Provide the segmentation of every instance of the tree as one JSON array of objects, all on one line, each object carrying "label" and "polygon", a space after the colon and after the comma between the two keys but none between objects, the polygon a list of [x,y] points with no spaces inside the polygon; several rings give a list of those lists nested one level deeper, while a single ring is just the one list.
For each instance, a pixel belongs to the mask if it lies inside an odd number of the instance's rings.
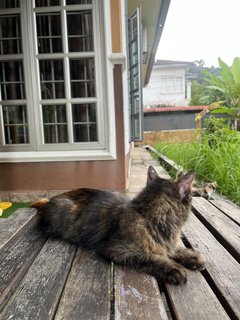
[{"label": "tree", "polygon": [[215,91],[214,93],[213,91],[209,92],[209,91],[204,84],[204,71],[207,71],[212,74],[216,75],[220,75],[220,69],[218,66],[217,68],[213,66],[209,67],[205,67],[205,62],[202,60],[198,60],[194,61],[193,66],[189,69],[187,74],[187,78],[192,80],[191,95],[191,100],[189,104],[190,106],[203,105],[208,105],[219,99],[219,92]]}]

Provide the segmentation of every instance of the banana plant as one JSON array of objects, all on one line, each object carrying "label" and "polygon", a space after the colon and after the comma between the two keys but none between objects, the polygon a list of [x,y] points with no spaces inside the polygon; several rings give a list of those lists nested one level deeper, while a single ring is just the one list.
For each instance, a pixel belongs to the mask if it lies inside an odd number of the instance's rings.
[{"label": "banana plant", "polygon": [[209,71],[204,71],[204,79],[206,83],[206,87],[208,90],[217,91],[221,93],[224,98],[222,102],[216,101],[216,107],[210,112],[212,113],[229,114],[232,119],[233,129],[237,131],[238,121],[240,118],[240,58],[236,57],[233,61],[232,66],[228,66],[221,58],[218,59],[219,65],[221,69],[220,76],[215,75],[208,72]]}]

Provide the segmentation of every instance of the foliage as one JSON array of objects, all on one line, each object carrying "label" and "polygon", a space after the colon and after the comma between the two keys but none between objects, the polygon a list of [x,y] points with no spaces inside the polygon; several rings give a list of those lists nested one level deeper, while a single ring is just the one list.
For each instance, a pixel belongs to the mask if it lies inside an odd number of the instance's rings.
[{"label": "foliage", "polygon": [[204,95],[204,86],[197,81],[198,80],[194,80],[192,81],[191,92],[191,100],[189,104],[191,106],[195,106],[202,105],[201,97]]},{"label": "foliage", "polygon": [[204,121],[206,129],[205,132],[205,136],[208,139],[217,137],[217,138],[221,139],[222,142],[240,143],[240,134],[234,130],[229,129],[229,119],[225,118],[217,118],[212,116]]},{"label": "foliage", "polygon": [[213,66],[209,68],[205,66],[205,64],[203,60],[196,60],[193,64],[192,68],[189,69],[187,76],[191,79],[193,79],[192,81],[191,94],[191,100],[189,104],[190,106],[203,105],[208,105],[216,101],[218,101],[222,99],[222,94],[217,91],[218,90],[213,91],[209,91],[204,84],[204,71],[206,71],[210,73],[211,74],[218,76],[220,75],[220,69],[218,66],[217,68]]},{"label": "foliage", "polygon": [[191,78],[192,79],[196,80],[199,84],[203,84],[204,82],[204,78],[203,71],[206,70],[211,74],[220,75],[220,69],[221,68],[212,66],[210,67],[206,67],[205,62],[202,60],[197,60],[195,61],[194,61],[192,66],[188,71],[187,76]]},{"label": "foliage", "polygon": [[222,130],[219,121],[219,127],[218,125],[214,128],[213,133],[209,122],[207,134],[205,134],[201,142],[183,143],[176,144],[158,143],[155,147],[156,149],[167,156],[181,166],[186,170],[195,170],[196,174],[197,180],[207,182],[216,181],[218,186],[217,190],[239,205],[240,205],[240,136],[238,132],[229,129],[223,125]]},{"label": "foliage", "polygon": [[222,100],[222,104],[220,105],[214,110],[211,112],[214,113],[227,114],[231,116],[232,120],[232,128],[237,130],[238,122],[240,118],[240,58],[236,57],[233,62],[231,67],[229,66],[219,58],[219,65],[221,69],[220,75],[215,75],[206,70],[202,72],[205,76],[206,88],[212,92],[219,92],[221,96],[221,99],[216,99],[216,103]]}]

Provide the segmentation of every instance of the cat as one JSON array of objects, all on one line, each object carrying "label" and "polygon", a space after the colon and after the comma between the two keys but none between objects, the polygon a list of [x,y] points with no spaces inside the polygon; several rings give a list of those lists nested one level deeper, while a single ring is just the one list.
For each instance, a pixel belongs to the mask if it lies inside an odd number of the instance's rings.
[{"label": "cat", "polygon": [[205,183],[201,186],[193,186],[192,190],[192,194],[193,196],[197,196],[202,197],[208,200],[212,200],[213,199],[212,196],[215,191],[217,187],[217,183],[215,182],[208,182],[210,183]]},{"label": "cat", "polygon": [[159,177],[155,169],[151,165],[148,169],[148,182],[146,186],[136,197],[131,200],[119,193],[94,189],[85,188],[69,191],[53,197],[49,200],[45,199],[33,203],[31,207],[38,208],[40,227],[46,234],[63,239],[87,249],[93,250],[105,259],[113,261],[118,264],[135,268],[154,276],[158,279],[174,285],[184,284],[187,280],[186,268],[194,270],[203,270],[205,263],[204,259],[198,252],[179,246],[181,229],[187,219],[191,209],[191,188],[195,173],[189,172],[181,176],[177,181],[167,180]]},{"label": "cat", "polygon": [[[209,200],[213,199],[212,196],[216,190],[217,186],[217,182],[215,180],[214,182],[204,183],[202,181],[201,186],[197,185],[197,183],[193,183],[192,190],[191,192],[192,196],[201,197],[205,198],[205,199]],[[177,179],[183,175],[183,172],[181,171],[177,173],[176,178]]]}]

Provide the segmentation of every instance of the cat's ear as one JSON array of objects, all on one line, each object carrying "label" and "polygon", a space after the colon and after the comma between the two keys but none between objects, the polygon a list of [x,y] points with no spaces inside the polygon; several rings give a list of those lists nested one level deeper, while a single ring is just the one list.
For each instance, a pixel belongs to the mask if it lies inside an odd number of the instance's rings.
[{"label": "cat's ear", "polygon": [[147,174],[147,184],[151,183],[150,182],[158,177],[159,177],[159,176],[155,169],[151,166],[149,166]]},{"label": "cat's ear", "polygon": [[182,200],[188,193],[189,195],[191,192],[192,187],[195,176],[195,172],[193,171],[191,171],[181,176],[177,182],[178,187],[180,196]]}]

